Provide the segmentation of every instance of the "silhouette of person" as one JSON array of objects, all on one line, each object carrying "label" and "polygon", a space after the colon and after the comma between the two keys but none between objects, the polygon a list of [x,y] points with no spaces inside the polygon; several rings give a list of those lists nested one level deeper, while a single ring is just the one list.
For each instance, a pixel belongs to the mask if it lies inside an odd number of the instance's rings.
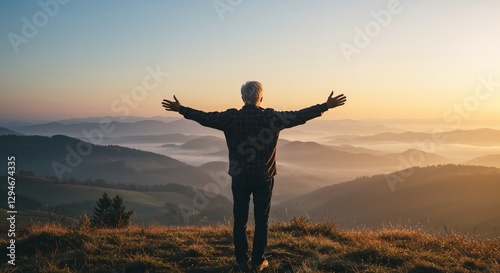
[{"label": "silhouette of person", "polygon": [[229,174],[232,178],[233,208],[234,221],[233,230],[236,264],[240,269],[247,271],[249,262],[247,236],[246,231],[249,209],[250,197],[253,193],[255,228],[251,263],[254,270],[258,272],[269,265],[264,255],[267,246],[268,232],[268,223],[274,179],[276,173],[276,147],[280,131],[284,129],[303,124],[307,121],[320,116],[329,109],[337,107],[345,104],[346,98],[343,94],[333,97],[333,90],[329,95],[325,103],[319,104],[297,111],[276,111],[270,108],[265,109],[260,107],[263,97],[263,88],[261,83],[256,81],[247,81],[241,88],[241,94],[244,105],[241,109],[231,109],[221,112],[205,112],[181,105],[181,104],[174,94],[173,101],[164,99],[162,105],[166,110],[178,112],[188,119],[193,120],[204,126],[209,127],[223,131],[229,151]]}]

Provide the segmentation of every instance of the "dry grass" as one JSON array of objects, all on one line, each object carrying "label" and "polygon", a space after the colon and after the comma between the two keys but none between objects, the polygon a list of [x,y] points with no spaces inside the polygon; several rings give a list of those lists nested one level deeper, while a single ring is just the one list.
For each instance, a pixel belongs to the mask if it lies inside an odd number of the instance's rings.
[{"label": "dry grass", "polygon": [[[3,267],[0,272],[62,272],[66,273],[87,272],[117,273],[128,272],[171,272],[190,272],[194,273],[213,272],[236,272],[233,268],[232,228],[228,225],[193,227],[150,226],[146,227],[132,226],[122,229],[69,229],[56,224],[34,224],[25,229],[16,241],[17,268],[5,266],[6,258],[2,257]],[[440,236],[417,230],[398,228],[389,228],[376,231],[367,230],[349,231],[338,229],[334,224],[312,224],[302,219],[295,219],[288,223],[279,223],[271,226],[268,253],[271,266],[266,272],[283,272],[284,267],[292,265],[296,272],[406,272],[414,273],[423,272],[500,272],[500,240],[490,240],[457,235]],[[3,249],[7,246],[7,238],[2,238],[0,242]],[[249,231],[249,240],[253,232]]]}]

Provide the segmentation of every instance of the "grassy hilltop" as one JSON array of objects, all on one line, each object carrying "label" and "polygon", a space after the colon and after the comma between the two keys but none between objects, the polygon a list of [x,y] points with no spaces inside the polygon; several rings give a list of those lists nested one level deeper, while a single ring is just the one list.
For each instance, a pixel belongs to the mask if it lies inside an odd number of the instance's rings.
[{"label": "grassy hilltop", "polygon": [[[5,266],[6,258],[2,254],[2,272],[100,272],[104,273],[141,272],[193,272],[236,272],[233,268],[232,230],[230,225],[208,226],[193,227],[151,226],[145,227],[133,226],[119,230],[109,229],[91,230],[84,228],[68,228],[55,224],[33,224],[19,233],[16,243],[16,267]],[[286,272],[283,268],[287,265],[292,265],[296,272],[471,272],[500,272],[500,241],[483,239],[462,235],[452,234],[440,236],[413,229],[392,228],[375,231],[366,230],[356,231],[341,230],[332,224],[312,224],[301,218],[295,218],[289,223],[279,223],[271,225],[268,252],[271,267],[264,272]],[[2,250],[7,247],[6,237],[0,240]]]}]

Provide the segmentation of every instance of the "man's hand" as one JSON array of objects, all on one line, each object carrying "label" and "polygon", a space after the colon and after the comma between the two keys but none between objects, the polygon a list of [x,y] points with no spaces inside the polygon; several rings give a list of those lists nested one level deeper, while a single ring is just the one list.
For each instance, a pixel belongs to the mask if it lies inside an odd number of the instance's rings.
[{"label": "man's hand", "polygon": [[329,109],[330,108],[334,108],[345,104],[346,100],[346,96],[343,94],[332,97],[334,93],[333,91],[332,91],[327,100],[326,103]]},{"label": "man's hand", "polygon": [[173,111],[178,112],[181,105],[178,99],[177,99],[175,95],[173,96],[175,101],[171,101],[166,99],[163,100],[162,105],[165,109],[165,110],[169,111]]}]

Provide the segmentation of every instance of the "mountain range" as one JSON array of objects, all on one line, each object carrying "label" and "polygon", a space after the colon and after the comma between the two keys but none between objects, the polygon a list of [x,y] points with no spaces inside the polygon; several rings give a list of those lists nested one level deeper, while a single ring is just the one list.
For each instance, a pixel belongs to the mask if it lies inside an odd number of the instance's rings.
[{"label": "mountain range", "polygon": [[[436,134],[425,132],[413,132],[369,122],[314,120],[300,127],[285,130],[281,135],[277,151],[278,169],[273,197],[273,219],[284,220],[297,215],[320,221],[330,221],[347,228],[365,227],[376,228],[385,225],[407,225],[432,230],[453,230],[472,233],[498,234],[500,219],[497,213],[500,175],[500,157],[494,148],[500,146],[500,130],[489,129],[454,130]],[[216,185],[215,194],[218,201],[208,201],[210,220],[219,212],[223,220],[230,217],[230,178],[227,174],[227,147],[222,133],[191,121],[177,118],[142,120],[138,119],[121,120],[112,117],[105,133],[97,118],[64,120],[50,123],[25,125],[10,129],[0,128],[0,161],[5,167],[7,155],[16,155],[16,169],[32,171],[47,178],[21,178],[24,188],[18,191],[31,204],[42,204],[72,208],[71,201],[81,202],[97,199],[103,188],[62,184],[53,181],[74,178],[81,180],[100,178],[112,183],[153,185],[158,184],[179,184],[202,189]],[[179,192],[142,192],[111,189],[111,193],[121,193],[142,219],[157,219],[169,224],[179,222],[179,204],[193,201],[196,195]],[[412,143],[434,139],[434,144],[456,144],[457,149],[467,148],[475,151],[457,159],[452,157],[457,154],[449,151],[451,145],[443,145],[433,153],[410,148]],[[97,133],[101,141],[94,144],[84,132]],[[135,149],[146,147],[155,153]],[[483,166],[446,165],[451,163]],[[188,160],[193,157],[197,159],[195,165]],[[315,141],[303,141],[304,135]],[[133,149],[116,145],[129,145]],[[82,198],[75,197],[80,191]],[[385,145],[394,145],[387,149]]]},{"label": "mountain range", "polygon": [[133,122],[108,121],[108,123],[92,122],[85,122],[65,124],[66,123],[55,122],[25,126],[15,129],[19,132],[28,135],[37,135],[50,136],[60,134],[79,138],[90,142],[97,135],[108,138],[113,137],[144,135],[162,135],[178,133],[185,134],[210,135],[211,134],[222,135],[221,133],[213,129],[200,126],[195,126],[195,121],[184,120],[175,120],[170,122],[166,122],[155,120],[144,120]]},{"label": "mountain range", "polygon": [[458,165],[440,165],[438,166],[416,167],[384,175],[377,175],[369,177],[362,177],[342,183],[325,187],[278,204],[273,209],[274,217],[281,219],[293,216],[303,216],[319,221],[332,221],[338,225],[350,228],[359,227],[379,228],[382,226],[399,225],[423,228],[427,230],[438,230],[442,232],[455,230],[462,232],[487,234],[496,236],[500,235],[500,217],[498,213],[500,188],[500,169],[491,167]]},{"label": "mountain range", "polygon": [[[161,224],[165,225],[194,224],[201,222],[220,222],[230,218],[232,214],[232,204],[227,198],[217,194],[209,193],[189,187],[175,184],[171,184],[158,191],[142,191],[92,186],[81,184],[72,184],[62,183],[49,179],[31,176],[17,176],[16,183],[16,202],[19,206],[17,210],[22,210],[22,214],[18,215],[19,224],[30,222],[27,218],[43,220],[46,216],[46,212],[52,212],[52,216],[69,217],[77,222],[81,219],[85,212],[91,218],[97,201],[105,191],[111,198],[118,194],[124,199],[124,203],[128,210],[133,209],[134,213],[132,218],[135,223],[142,224]],[[2,195],[7,196],[4,190]],[[1,177],[4,181],[7,177]]]},{"label": "mountain range", "polygon": [[114,145],[96,145],[73,138],[61,135],[56,135],[51,137],[39,136],[0,136],[0,154],[2,162],[6,161],[7,156],[16,155],[16,169],[21,170],[28,170],[44,176],[57,177],[61,179],[73,177],[82,180],[100,178],[115,183],[159,184],[178,183],[200,188],[214,181],[205,171],[167,156]]},{"label": "mountain range", "polygon": [[24,135],[22,134],[17,132],[13,130],[11,130],[7,128],[0,127],[0,135]]},{"label": "mountain range", "polygon": [[474,165],[478,165],[495,167],[500,168],[500,154],[491,154],[493,155],[488,155],[477,157],[465,162],[465,164]]},{"label": "mountain range", "polygon": [[369,136],[351,136],[348,138],[331,137],[329,143],[333,144],[344,143],[356,143],[379,142],[403,142],[407,143],[424,142],[428,141],[429,142],[453,144],[463,144],[481,146],[491,146],[500,145],[500,130],[485,128],[480,129],[464,130],[457,130],[442,132],[434,134],[430,133],[414,132],[407,132],[397,133],[387,132]]},{"label": "mountain range", "polygon": [[454,162],[454,160],[435,154],[414,149],[410,149],[399,153],[388,153],[376,155],[368,152],[352,153],[353,148],[351,146],[348,153],[345,148],[337,149],[335,147],[327,146],[314,142],[307,142],[293,141],[280,148],[277,153],[278,160],[287,163],[298,164],[312,168],[381,168],[385,169],[396,168],[403,162],[402,160],[411,158],[415,154],[423,158],[422,162],[417,162],[419,166],[450,163]]}]

